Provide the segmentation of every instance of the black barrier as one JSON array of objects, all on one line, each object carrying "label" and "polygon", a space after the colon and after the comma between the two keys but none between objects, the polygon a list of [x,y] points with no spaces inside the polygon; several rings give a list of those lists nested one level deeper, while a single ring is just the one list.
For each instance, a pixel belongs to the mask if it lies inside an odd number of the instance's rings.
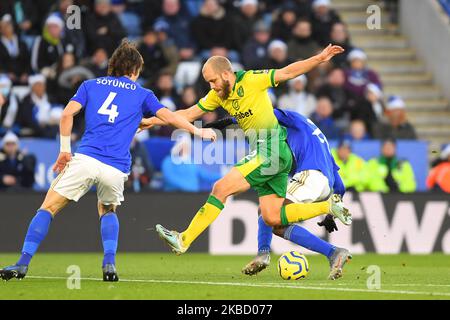
[{"label": "black barrier", "polygon": [[[382,195],[375,193],[348,194],[344,200],[354,214],[353,225],[349,228],[339,225],[339,231],[329,235],[323,232],[320,236],[335,243],[348,247],[354,253],[376,252],[381,253],[394,253],[403,252],[418,253],[443,252],[450,253],[450,196],[434,194]],[[121,227],[119,250],[123,252],[167,252],[168,248],[163,244],[154,231],[155,224],[160,223],[170,228],[183,231],[194,214],[207,198],[207,194],[167,193],[141,193],[139,194],[127,194],[125,203],[118,209]],[[217,254],[250,254],[255,252],[257,199],[253,192],[231,199],[210,235],[207,231],[190,247],[193,252],[209,252]],[[54,219],[48,236],[41,246],[40,251],[47,252],[102,252],[95,194],[88,194],[77,203],[72,203]],[[43,200],[43,195],[35,193],[15,194],[2,193],[0,197],[0,252],[17,252],[21,247],[28,223]]]},{"label": "black barrier", "polygon": [[[125,195],[125,202],[119,207],[118,212],[120,222],[119,251],[142,252],[168,251],[168,247],[159,239],[154,231],[154,227],[158,223],[177,229],[185,228],[190,219],[206,199],[207,195],[179,193],[145,193],[135,194],[131,193]],[[41,252],[102,252],[99,220],[97,210],[97,200],[95,194],[89,193],[77,203],[72,203],[53,219],[49,233],[39,250]],[[21,247],[29,223],[42,202],[44,195],[39,193],[27,193],[25,194],[0,194],[0,252],[17,252]],[[208,250],[208,234],[204,233],[191,248],[193,252],[204,252]]]}]

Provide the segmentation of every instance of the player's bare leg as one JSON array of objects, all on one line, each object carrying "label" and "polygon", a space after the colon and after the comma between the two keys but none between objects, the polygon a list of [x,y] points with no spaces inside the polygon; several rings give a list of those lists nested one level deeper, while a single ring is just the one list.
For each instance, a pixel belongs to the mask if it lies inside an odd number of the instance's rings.
[{"label": "player's bare leg", "polygon": [[176,231],[171,231],[158,224],[155,229],[159,235],[171,248],[173,252],[179,255],[187,251],[192,242],[215,220],[222,210],[224,204],[229,196],[241,193],[246,191],[251,187],[239,170],[232,168],[226,175],[215,183],[210,196],[205,204],[197,213],[191,222],[189,226],[184,232],[180,233]]},{"label": "player's bare leg", "polygon": [[61,210],[65,208],[70,201],[70,200],[64,197],[52,189],[49,189],[43,202],[40,208],[41,209],[48,211],[52,214],[54,218]]},{"label": "player's bare leg", "polygon": [[[0,269],[0,278],[7,281],[13,278],[22,279],[26,276],[28,269],[28,264],[36,251],[40,243],[45,237],[52,219],[58,213],[70,202],[68,199],[62,196],[51,189],[50,188],[40,208],[30,224],[25,240],[24,247],[22,251],[22,255],[18,262],[14,265]],[[33,238],[39,237],[38,243]]]}]

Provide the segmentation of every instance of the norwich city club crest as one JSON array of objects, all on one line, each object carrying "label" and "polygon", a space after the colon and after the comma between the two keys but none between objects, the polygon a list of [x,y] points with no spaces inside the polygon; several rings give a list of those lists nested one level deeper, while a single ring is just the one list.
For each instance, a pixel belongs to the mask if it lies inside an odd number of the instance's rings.
[{"label": "norwich city club crest", "polygon": [[239,97],[243,97],[244,95],[244,90],[242,86],[240,86],[237,91],[237,93]]}]

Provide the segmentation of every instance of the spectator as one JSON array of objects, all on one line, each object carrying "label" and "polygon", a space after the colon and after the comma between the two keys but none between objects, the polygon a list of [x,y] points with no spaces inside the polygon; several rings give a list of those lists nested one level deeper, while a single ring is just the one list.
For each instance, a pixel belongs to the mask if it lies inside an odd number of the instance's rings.
[{"label": "spectator", "polygon": [[370,69],[366,66],[367,58],[366,54],[362,50],[358,49],[353,49],[348,55],[348,59],[350,63],[350,68],[345,70],[346,80],[346,88],[352,92],[355,96],[359,97],[363,97],[366,89],[366,87],[369,83],[373,83],[382,88],[382,86],[378,76],[376,72]]},{"label": "spectator", "polygon": [[52,92],[49,90],[52,96],[56,97],[57,103],[65,105],[76,92],[78,88],[81,84],[85,80],[94,78],[94,74],[87,68],[83,66],[77,64],[76,58],[74,54],[70,53],[65,53],[61,59],[58,68],[58,77],[56,80],[56,92]]},{"label": "spectator", "polygon": [[303,60],[309,58],[317,53],[320,48],[316,41],[312,37],[311,23],[305,19],[299,19],[296,23],[292,32],[293,36],[288,43],[288,56],[291,61]]},{"label": "spectator", "polygon": [[270,39],[270,28],[264,21],[260,21],[255,24],[253,35],[253,38],[246,42],[243,48],[241,59],[244,65],[247,70],[258,70],[266,68],[268,64],[268,56],[267,49]]},{"label": "spectator", "polygon": [[201,54],[202,58],[209,57],[209,50],[215,47],[222,47],[230,50],[239,48],[239,32],[232,20],[226,13],[225,9],[219,5],[218,0],[205,0],[199,16],[192,21],[192,32],[194,37],[197,41]]},{"label": "spectator", "polygon": [[83,64],[86,67],[93,73],[95,78],[107,76],[108,64],[108,55],[107,51],[103,48],[98,48],[91,57],[84,61]]},{"label": "spectator", "polygon": [[448,144],[442,151],[439,159],[433,165],[426,180],[426,184],[428,189],[435,192],[444,192],[450,194],[450,144]]},{"label": "spectator", "polygon": [[65,52],[69,52],[73,53],[75,50],[75,46],[63,37],[64,26],[64,22],[58,15],[51,15],[46,20],[42,36],[37,37],[32,50],[31,65],[34,72],[38,73],[42,73],[47,75],[53,71],[49,70],[56,65]]},{"label": "spectator", "polygon": [[367,129],[364,121],[363,121],[359,119],[354,119],[356,120],[351,121],[349,131],[350,132],[344,135],[344,139],[346,139],[352,141],[361,141],[370,139],[370,135],[367,133]]},{"label": "spectator", "polygon": [[388,122],[381,122],[376,124],[374,128],[374,137],[378,139],[383,139],[392,138],[397,140],[404,139],[417,139],[417,136],[414,127],[408,122],[405,108],[405,104],[402,98],[398,96],[391,96],[388,100],[385,113]]},{"label": "spectator", "polygon": [[[291,62],[288,58],[288,54],[287,45],[281,40],[277,39],[271,41],[268,47],[268,55],[269,59],[268,64],[266,67],[268,69],[279,69],[283,68]],[[282,94],[287,92],[287,84],[283,83],[273,89],[277,97]]]},{"label": "spectator", "polygon": [[186,109],[192,106],[196,105],[199,99],[195,89],[193,86],[187,86],[183,88],[183,89],[181,97],[181,104],[179,109]]},{"label": "spectator", "polygon": [[195,41],[192,37],[190,27],[190,17],[184,14],[179,0],[163,0],[162,7],[162,16],[155,21],[155,24],[167,24],[167,29],[166,29],[168,37],[174,41],[175,45],[179,50],[179,58],[184,61],[193,59],[195,52]]},{"label": "spectator", "polygon": [[155,31],[150,29],[145,32],[142,42],[138,49],[140,52],[144,60],[144,68],[141,75],[149,84],[154,84],[158,76],[162,69],[168,66],[168,60],[165,55],[164,51],[162,47],[158,42],[157,35]]},{"label": "spectator", "polygon": [[247,42],[252,36],[255,25],[261,18],[259,10],[259,5],[258,0],[240,0],[239,5],[239,11],[236,15],[235,19],[238,26],[239,31],[238,50],[242,50],[240,46]]},{"label": "spectator", "polygon": [[[173,147],[170,155],[165,158],[162,163],[162,169],[164,184],[164,191],[171,191],[196,192],[209,190],[215,181],[221,178],[221,175],[209,170],[204,169],[201,165],[192,163],[191,146],[192,143],[189,135],[183,135]],[[206,184],[209,185],[202,188],[202,184]]]},{"label": "spectator", "polygon": [[365,191],[366,180],[368,173],[366,169],[366,162],[360,157],[352,152],[351,142],[347,140],[342,140],[339,144],[337,149],[332,149],[332,154],[334,158],[336,163],[340,167],[339,174],[342,179],[347,190],[352,191],[361,192]]},{"label": "spectator", "polygon": [[312,6],[313,10],[310,21],[311,20],[313,32],[313,37],[320,45],[324,47],[328,45],[331,41],[330,37],[332,26],[336,23],[341,21],[339,16],[334,10],[330,8],[331,4],[330,0],[314,0]]},{"label": "spectator", "polygon": [[168,65],[164,70],[172,74],[175,74],[180,59],[180,55],[183,56],[182,52],[190,52],[190,49],[182,49],[180,54],[173,40],[168,37],[169,26],[166,22],[162,21],[155,24],[154,29],[157,34],[157,40],[159,44],[163,50],[165,56],[168,61]]},{"label": "spectator", "polygon": [[[176,91],[174,84],[173,76],[167,72],[162,72],[158,77],[155,88],[154,92],[160,101],[164,106],[172,111],[176,111],[178,106],[180,103],[180,99]],[[163,126],[155,128],[154,133],[159,136],[163,136],[170,137],[175,128],[168,126]]]},{"label": "spectator", "polygon": [[154,169],[149,157],[145,144],[143,142],[139,142],[136,137],[134,138],[131,145],[130,152],[132,158],[131,173],[126,183],[126,188],[131,189],[135,192],[139,192],[143,189],[148,189],[149,185],[154,173]]},{"label": "spectator", "polygon": [[347,58],[349,53],[354,49],[350,42],[349,34],[348,33],[347,27],[343,22],[333,23],[331,30],[330,37],[330,42],[336,45],[343,47],[345,51],[342,53],[333,57],[332,60],[333,65],[340,68],[348,68],[348,63]]},{"label": "spectator", "polygon": [[297,20],[297,16],[296,9],[294,5],[288,3],[288,4],[282,7],[280,13],[274,21],[272,27],[272,38],[279,39],[287,43],[292,37],[292,30]]},{"label": "spectator", "polygon": [[95,0],[94,8],[94,12],[90,13],[86,18],[86,22],[83,25],[86,36],[87,46],[89,50],[88,53],[91,54],[99,47],[104,48],[110,57],[111,55],[120,42],[127,34],[116,14],[112,11],[111,0]]},{"label": "spectator", "polygon": [[[330,72],[333,68],[331,61],[327,61],[320,64],[315,68],[311,70],[307,73],[308,79],[308,87],[307,89],[311,92],[317,92],[317,91],[320,87],[326,83],[328,76]],[[317,52],[316,54],[320,53],[321,52]]]},{"label": "spectator", "polygon": [[336,126],[332,117],[333,107],[330,99],[326,97],[321,97],[317,100],[316,111],[311,115],[311,119],[318,127],[327,138],[332,140],[335,139],[339,139],[340,133],[338,127]]},{"label": "spectator", "polygon": [[289,91],[288,93],[281,96],[278,101],[278,106],[282,109],[292,110],[297,112],[307,117],[309,117],[316,108],[316,98],[311,94],[305,91],[306,86],[307,82],[307,77],[303,74],[296,78],[292,79],[288,81]]},{"label": "spectator", "polygon": [[366,88],[365,97],[366,101],[370,103],[370,109],[373,113],[375,117],[374,121],[378,121],[382,119],[385,111],[385,106],[383,100],[383,93],[379,86],[375,84],[371,83],[369,83]]},{"label": "spectator", "polygon": [[34,181],[34,175],[36,163],[36,158],[32,155],[27,155],[19,150],[19,139],[14,133],[8,132],[4,137],[2,141],[2,148],[0,151],[0,190],[4,191],[7,190],[16,190],[25,188],[29,189],[33,187]]},{"label": "spectator", "polygon": [[29,77],[29,85],[31,90],[30,94],[25,97],[19,106],[18,119],[17,123],[20,127],[20,132],[21,136],[29,136],[53,138],[57,135],[59,122],[63,110],[62,106],[51,103],[47,94],[46,87],[46,78],[42,75],[39,74]]},{"label": "spectator", "polygon": [[7,131],[12,130],[17,131],[15,124],[17,118],[18,110],[18,106],[19,106],[17,97],[11,92],[12,87],[12,83],[10,79],[5,75],[0,75],[0,136],[4,136]]},{"label": "spectator", "polygon": [[14,85],[22,85],[26,84],[31,70],[30,63],[30,55],[27,47],[25,43],[21,41],[15,32],[11,15],[8,14],[3,16],[0,22],[1,41],[0,42],[0,72],[7,73]]},{"label": "spectator", "polygon": [[409,162],[405,160],[399,160],[396,155],[396,144],[394,140],[390,139],[383,142],[381,151],[382,155],[380,157],[369,160],[367,164],[367,169],[370,174],[368,178],[367,184],[368,191],[385,193],[392,192],[410,193],[416,191],[416,183],[414,173]]},{"label": "spectator", "polygon": [[276,39],[271,41],[268,47],[269,63],[268,68],[273,69],[283,68],[284,67],[289,64],[289,61],[287,51],[287,47],[286,43],[281,40]]},{"label": "spectator", "polygon": [[155,94],[163,105],[168,108],[172,111],[176,110],[180,100],[178,94],[177,94],[174,86],[173,77],[170,73],[165,72],[160,74],[158,78],[156,83],[156,87],[154,92]]},{"label": "spectator", "polygon": [[[29,0],[2,0],[0,6],[0,16],[8,14],[13,18],[13,22],[19,33],[25,35],[34,35],[40,33],[39,15],[38,11],[39,7],[34,3],[37,1]],[[42,6],[41,2],[39,6]]]},{"label": "spectator", "polygon": [[348,111],[354,106],[355,102],[354,95],[350,91],[345,88],[345,74],[343,70],[339,68],[335,68],[330,71],[327,77],[327,82],[318,89],[315,96],[320,97],[324,96],[329,98],[332,102],[333,106],[333,117],[336,119],[342,119],[346,122],[344,126],[348,125],[349,118]]},{"label": "spectator", "polygon": [[75,54],[78,60],[84,57],[86,53],[86,42],[84,33],[81,28],[77,28],[69,27],[68,23],[67,23],[70,16],[68,13],[68,8],[76,3],[72,0],[58,0],[54,10],[50,15],[56,15],[60,17],[64,22],[65,27],[63,32],[66,40],[68,42],[76,45],[74,54]]},{"label": "spectator", "polygon": [[356,99],[354,104],[349,104],[349,108],[350,116],[352,120],[358,119],[363,120],[367,129],[368,133],[373,136],[374,132],[374,127],[376,127],[377,123],[382,120],[383,114],[385,109],[383,99],[383,93],[379,87],[374,84],[370,83],[366,86],[365,95],[363,98]]}]

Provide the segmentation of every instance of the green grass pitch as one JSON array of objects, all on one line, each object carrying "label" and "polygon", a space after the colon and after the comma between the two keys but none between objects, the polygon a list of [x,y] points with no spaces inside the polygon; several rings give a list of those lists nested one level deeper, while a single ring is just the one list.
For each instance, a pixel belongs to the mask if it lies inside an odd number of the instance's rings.
[{"label": "green grass pitch", "polygon": [[[122,253],[116,258],[121,281],[117,283],[105,283],[101,281],[101,254],[49,254],[41,253],[36,256],[27,277],[21,281],[14,279],[8,282],[0,282],[0,299],[189,299],[355,299],[450,299],[450,257],[442,254],[424,255],[378,255],[374,254],[356,255],[344,270],[344,277],[336,281],[325,280],[328,274],[328,264],[326,259],[320,256],[308,256],[310,264],[310,272],[307,280],[287,281],[281,279],[277,273],[276,266],[277,255],[272,257],[272,265],[258,276],[250,277],[240,274],[241,267],[249,260],[250,256],[213,256],[205,254],[188,254],[178,257],[171,254],[148,254]],[[81,289],[68,289],[67,284],[69,275],[66,269],[71,265],[78,265],[81,271]],[[372,265],[379,266],[381,277],[381,289],[373,290],[367,288],[368,268]],[[2,266],[14,263],[18,255],[8,254],[0,254],[0,262]]]}]

